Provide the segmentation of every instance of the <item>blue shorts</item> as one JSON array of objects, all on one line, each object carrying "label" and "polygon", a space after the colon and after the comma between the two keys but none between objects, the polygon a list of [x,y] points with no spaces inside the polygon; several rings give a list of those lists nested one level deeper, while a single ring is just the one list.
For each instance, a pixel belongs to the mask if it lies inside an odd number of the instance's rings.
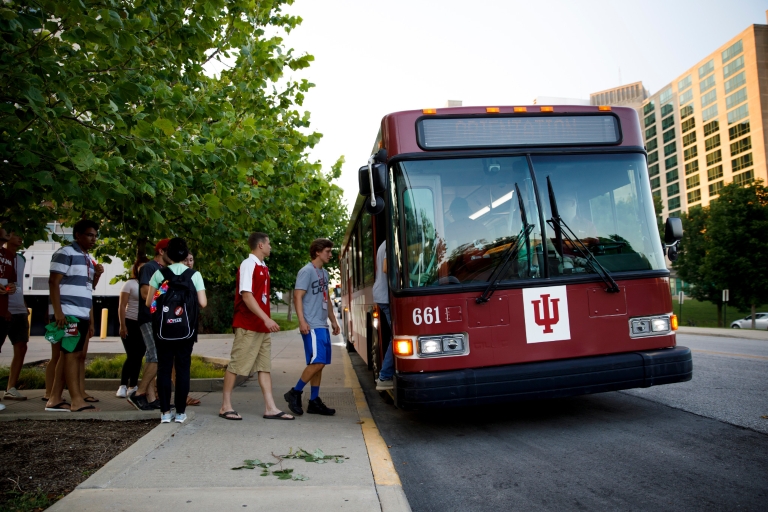
[{"label": "blue shorts", "polygon": [[331,349],[330,332],[328,328],[320,328],[316,329],[310,329],[309,334],[302,334],[304,345],[307,365],[316,363],[327,364],[331,364]]}]

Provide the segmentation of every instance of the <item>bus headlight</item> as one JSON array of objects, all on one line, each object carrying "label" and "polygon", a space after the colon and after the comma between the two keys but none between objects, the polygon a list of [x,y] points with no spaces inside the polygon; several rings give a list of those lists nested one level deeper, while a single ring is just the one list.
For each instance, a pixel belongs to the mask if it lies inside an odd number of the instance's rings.
[{"label": "bus headlight", "polygon": [[433,356],[461,355],[466,353],[465,334],[449,334],[451,335],[429,336],[418,337],[418,349],[419,355],[424,357]]},{"label": "bus headlight", "polygon": [[630,319],[630,337],[634,338],[641,337],[669,334],[673,330],[671,324],[670,315],[662,315],[658,316],[636,318]]}]

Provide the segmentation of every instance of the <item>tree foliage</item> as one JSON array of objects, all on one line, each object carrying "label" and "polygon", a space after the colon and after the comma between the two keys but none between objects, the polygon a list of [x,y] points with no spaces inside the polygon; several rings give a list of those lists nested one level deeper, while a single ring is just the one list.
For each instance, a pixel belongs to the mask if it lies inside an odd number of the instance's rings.
[{"label": "tree foliage", "polygon": [[764,237],[768,229],[768,189],[758,181],[745,187],[731,184],[721,189],[719,197],[704,208],[693,208],[683,217],[684,227],[683,250],[675,266],[680,277],[692,285],[691,293],[697,300],[706,300],[721,305],[722,289],[730,289],[729,304],[741,310],[749,309],[751,305],[768,303],[768,273],[764,262],[768,260],[768,238]]},{"label": "tree foliage", "polygon": [[[285,69],[296,71],[308,67],[313,58],[286,50],[276,33],[292,31],[302,20],[281,11],[291,0],[255,2],[248,0],[73,0],[5,1],[0,8],[0,160],[4,161],[0,184],[0,219],[21,230],[29,241],[45,237],[45,223],[55,219],[71,223],[84,217],[102,222],[97,256],[116,255],[128,261],[149,242],[174,235],[187,238],[206,277],[221,281],[231,279],[237,264],[248,251],[244,241],[251,230],[265,231],[279,241],[273,257],[279,260],[283,243],[292,247],[316,236],[331,236],[347,215],[341,206],[341,189],[331,182],[340,176],[340,163],[324,176],[319,163],[308,162],[307,153],[322,137],[309,129],[309,113],[299,110],[311,82],[284,78]],[[213,59],[235,60],[215,78],[204,73],[204,65]]]}]

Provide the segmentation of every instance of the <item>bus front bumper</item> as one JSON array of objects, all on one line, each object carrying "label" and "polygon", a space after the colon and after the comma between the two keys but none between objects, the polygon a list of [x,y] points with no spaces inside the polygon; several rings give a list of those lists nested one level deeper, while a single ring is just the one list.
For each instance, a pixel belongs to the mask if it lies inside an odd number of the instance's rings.
[{"label": "bus front bumper", "polygon": [[690,349],[678,346],[671,348],[560,360],[510,365],[505,366],[426,373],[395,374],[395,404],[403,409],[418,409],[482,405],[523,400],[564,397],[689,381],[692,377],[692,358]]}]

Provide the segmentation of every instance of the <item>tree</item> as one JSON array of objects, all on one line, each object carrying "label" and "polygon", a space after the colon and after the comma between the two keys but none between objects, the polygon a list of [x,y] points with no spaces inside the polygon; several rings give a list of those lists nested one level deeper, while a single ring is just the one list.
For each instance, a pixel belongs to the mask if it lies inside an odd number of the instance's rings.
[{"label": "tree", "polygon": [[718,326],[722,327],[723,323],[722,314],[722,282],[718,282],[719,275],[713,275],[710,271],[710,267],[705,264],[708,249],[712,244],[707,228],[707,224],[710,218],[710,207],[691,207],[688,212],[681,215],[684,232],[678,260],[672,263],[681,279],[690,285],[689,294],[695,299],[701,301],[709,301],[717,305]]},{"label": "tree", "polygon": [[768,259],[768,189],[760,182],[755,182],[743,187],[733,183],[721,189],[718,199],[710,204],[710,217],[707,223],[707,232],[710,243],[704,263],[705,272],[716,277],[717,284],[730,290],[730,303],[742,310],[751,308],[754,329],[755,305],[768,303],[768,273],[765,263]]},{"label": "tree", "polygon": [[[54,219],[71,223],[83,217],[101,221],[99,256],[116,255],[128,261],[147,244],[168,236],[186,236],[207,278],[225,281],[231,278],[244,250],[248,232],[255,230],[292,235],[304,228],[344,223],[339,187],[330,182],[338,177],[338,168],[323,176],[319,164],[307,161],[307,151],[320,140],[321,134],[307,131],[310,113],[298,111],[312,83],[283,79],[284,69],[305,69],[313,59],[310,55],[297,56],[283,47],[281,37],[264,35],[294,29],[301,20],[280,10],[293,0],[254,2],[247,0],[106,0],[92,1],[23,0],[3,3],[0,9],[0,159],[4,162],[0,179],[0,220],[25,233],[27,241],[46,237],[45,224]],[[207,61],[231,57],[235,64],[214,78],[203,73]]]}]

